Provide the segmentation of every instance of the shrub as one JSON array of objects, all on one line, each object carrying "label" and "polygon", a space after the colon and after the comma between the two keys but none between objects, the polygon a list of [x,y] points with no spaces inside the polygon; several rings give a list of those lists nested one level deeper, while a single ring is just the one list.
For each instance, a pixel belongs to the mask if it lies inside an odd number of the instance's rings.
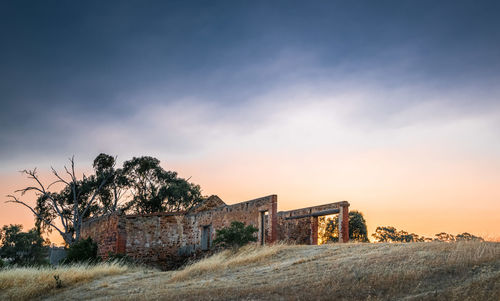
[{"label": "shrub", "polygon": [[85,262],[94,263],[99,261],[99,257],[97,256],[97,252],[98,248],[97,244],[90,238],[80,240],[69,247],[67,252],[67,256],[63,263],[70,263]]},{"label": "shrub", "polygon": [[0,257],[0,271],[4,266],[5,265],[2,259]]},{"label": "shrub", "polygon": [[219,247],[226,248],[237,248],[242,246],[248,243],[257,241],[257,239],[254,235],[255,232],[258,232],[258,229],[251,225],[247,226],[242,222],[237,221],[233,221],[230,226],[216,231],[216,239],[214,240],[214,244]]}]

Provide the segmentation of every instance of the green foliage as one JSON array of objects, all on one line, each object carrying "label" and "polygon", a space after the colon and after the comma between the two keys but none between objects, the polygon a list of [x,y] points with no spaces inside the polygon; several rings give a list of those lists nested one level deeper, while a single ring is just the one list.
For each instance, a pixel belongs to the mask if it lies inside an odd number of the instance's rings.
[{"label": "green foliage", "polygon": [[0,258],[0,271],[5,265],[4,261]]},{"label": "green foliage", "polygon": [[463,233],[455,235],[456,241],[483,241],[485,240],[481,237],[472,235],[472,234],[465,232]]},{"label": "green foliage", "polygon": [[484,241],[483,237],[475,236],[466,232],[460,234],[454,235],[443,232],[436,234],[434,239],[425,237],[414,233],[409,233],[403,230],[397,230],[396,228],[389,226],[377,226],[375,233],[371,235],[376,239],[377,242],[421,242],[438,241],[445,242],[468,241]]},{"label": "green foliage", "polygon": [[132,200],[127,204],[127,208],[131,209],[137,213],[149,213],[166,211],[169,212],[176,212],[191,209],[202,201],[201,189],[200,186],[190,183],[186,180],[178,177],[176,172],[167,171],[162,168],[158,159],[151,157],[145,156],[140,157],[124,162],[123,171],[132,194]]},{"label": "green foliage", "polygon": [[403,230],[397,230],[396,228],[389,226],[377,226],[375,233],[371,235],[376,239],[377,242],[422,242],[430,240],[415,233],[409,233]]},{"label": "green foliage", "polygon": [[12,225],[8,226],[3,226],[0,232],[1,245],[0,252],[0,258],[8,259],[10,264],[24,266],[46,264],[47,247],[45,245],[45,241],[35,229],[32,229],[27,232],[22,232],[22,225]]},{"label": "green foliage", "polygon": [[[83,175],[82,179],[77,178],[75,171],[73,158],[70,159],[71,167],[67,169],[65,166],[66,177],[61,176],[57,171],[53,169],[53,173],[57,180],[51,184],[44,186],[39,180],[35,170],[24,172],[41,187],[28,187],[22,190],[22,195],[29,191],[35,191],[38,195],[36,206],[33,210],[35,213],[35,226],[40,233],[56,229],[61,235],[67,245],[70,245],[79,239],[81,225],[83,220],[87,218],[109,212],[110,204],[109,198],[106,194],[112,184],[110,182],[116,181],[114,166],[114,158],[104,154],[100,154],[94,162],[95,173],[89,176]],[[65,185],[58,193],[47,189],[55,183],[59,183]],[[60,222],[62,225],[57,228],[55,221]]]},{"label": "green foliage", "polygon": [[86,239],[81,239],[77,242],[73,244],[68,248],[67,252],[67,256],[63,263],[74,263],[83,262],[94,263],[99,261],[99,257],[97,255],[98,245],[89,237]]},{"label": "green foliage", "polygon": [[455,237],[454,235],[443,232],[436,234],[435,235],[435,241],[450,242],[456,241]]},{"label": "green foliage", "polygon": [[476,236],[466,232],[459,234],[458,233],[455,237],[454,235],[443,232],[442,232],[435,235],[435,241],[449,242],[462,241],[484,241],[483,237]]},{"label": "green foliage", "polygon": [[96,183],[98,183],[106,177],[109,177],[104,186],[99,191],[97,197],[99,204],[98,212],[101,214],[111,213],[123,208],[123,195],[129,187],[129,183],[124,173],[123,169],[115,169],[115,158],[107,154],[101,153],[94,159],[93,166],[95,171]]},{"label": "green foliage", "polygon": [[[349,239],[354,241],[363,242],[369,242],[368,237],[366,222],[361,212],[354,210],[349,212]],[[322,240],[325,242],[338,242],[339,238],[338,231],[338,223],[339,225],[338,215],[332,219],[320,219],[320,223],[326,223],[325,228],[325,232],[323,235]]]},{"label": "green foliage", "polygon": [[[115,168],[116,161],[114,157],[101,153],[93,161],[94,174],[80,178],[76,176],[73,157],[70,159],[71,167],[65,169],[65,176],[52,169],[57,181],[44,186],[38,177],[36,169],[22,171],[36,184],[20,190],[22,196],[28,192],[33,192],[37,194],[36,206],[32,208],[29,204],[12,195],[10,202],[21,204],[31,209],[35,216],[35,227],[39,233],[50,232],[55,228],[68,246],[79,240],[82,223],[84,219],[121,210],[125,211],[130,210],[136,213],[170,212],[187,211],[202,202],[201,187],[179,177],[176,172],[163,170],[158,159],[151,157],[136,157],[123,163],[123,168]],[[47,190],[55,183],[63,184],[63,188],[59,192]]]},{"label": "green foliage", "polygon": [[245,226],[244,222],[233,221],[230,226],[216,231],[216,239],[214,240],[214,244],[219,247],[226,248],[237,248],[242,246],[250,242],[256,242],[257,238],[255,237],[254,233],[258,232],[258,229],[251,225]]}]

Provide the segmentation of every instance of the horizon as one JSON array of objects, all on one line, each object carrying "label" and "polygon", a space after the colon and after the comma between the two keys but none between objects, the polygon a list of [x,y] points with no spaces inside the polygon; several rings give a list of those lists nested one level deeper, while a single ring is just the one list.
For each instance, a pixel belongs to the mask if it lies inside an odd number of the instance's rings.
[{"label": "horizon", "polygon": [[[60,171],[73,154],[79,172],[90,170],[92,161],[100,152],[118,157],[118,165],[136,155],[158,157],[164,167],[201,186],[204,195],[217,195],[230,205],[273,193],[278,195],[278,211],[346,200],[365,216],[370,236],[377,226],[389,226],[430,237],[442,231],[452,234],[467,232],[500,242],[500,36],[499,4],[495,2],[441,1],[357,3],[276,1],[272,4],[262,1],[245,4],[224,1],[213,3],[152,2],[147,6],[138,2],[26,3],[16,1],[0,3],[1,28],[0,68],[0,194],[4,196],[26,186],[27,180],[16,171],[36,167],[46,179],[52,166]],[[0,201],[0,225],[23,224],[26,230],[35,224],[32,214],[20,205],[4,203]]]}]

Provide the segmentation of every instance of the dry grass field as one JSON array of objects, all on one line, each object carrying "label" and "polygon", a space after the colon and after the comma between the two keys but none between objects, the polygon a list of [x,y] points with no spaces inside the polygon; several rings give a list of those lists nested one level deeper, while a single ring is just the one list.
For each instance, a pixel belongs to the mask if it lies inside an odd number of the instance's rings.
[{"label": "dry grass field", "polygon": [[[116,272],[104,273],[76,281],[58,271],[65,286],[60,289],[40,285],[40,298],[50,300],[80,300],[84,299],[129,300],[159,299],[164,300],[342,300],[500,300],[500,243],[484,242],[465,243],[419,243],[397,244],[338,244],[315,246],[301,246],[279,245],[268,247],[247,247],[234,254],[227,252],[220,253],[178,271],[163,272],[157,271],[120,268]],[[22,276],[24,280],[12,280],[17,275],[6,275],[2,271],[0,280],[1,292],[0,297],[13,297],[16,291],[20,297],[29,295],[22,292],[24,288],[31,291],[32,282],[42,278],[36,275]],[[14,289],[11,283],[18,283]],[[7,293],[2,291],[7,287]]]},{"label": "dry grass field", "polygon": [[97,265],[77,265],[55,268],[46,267],[36,268],[19,268],[0,270],[0,300],[29,300],[51,292],[57,289],[57,283],[54,276],[58,276],[63,287],[73,287],[87,281],[106,276],[120,274],[133,270],[127,266],[117,263],[105,263]]}]

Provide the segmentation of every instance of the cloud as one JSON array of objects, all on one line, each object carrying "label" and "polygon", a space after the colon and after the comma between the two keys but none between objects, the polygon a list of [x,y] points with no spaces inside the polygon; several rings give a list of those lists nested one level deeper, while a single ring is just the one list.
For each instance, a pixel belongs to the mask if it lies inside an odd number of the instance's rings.
[{"label": "cloud", "polygon": [[[499,149],[493,141],[486,142],[499,127],[500,105],[494,101],[499,94],[497,90],[478,87],[436,88],[425,82],[401,81],[396,88],[388,83],[394,73],[405,71],[387,68],[386,73],[378,72],[378,78],[374,79],[370,71],[348,74],[345,70],[318,66],[313,55],[294,52],[285,52],[270,65],[265,62],[240,71],[243,79],[261,75],[261,80],[275,77],[274,81],[256,90],[251,86],[240,86],[239,94],[233,90],[222,100],[217,97],[224,88],[224,79],[231,77],[232,71],[227,69],[215,71],[211,78],[214,85],[206,89],[201,96],[198,89],[190,93],[171,94],[164,87],[122,95],[121,108],[113,109],[82,111],[74,104],[48,108],[38,113],[45,115],[41,124],[31,124],[33,131],[2,133],[4,144],[0,152],[13,165],[36,161],[36,156],[48,161],[74,154],[89,160],[99,152],[118,154],[124,159],[136,155],[148,154],[175,159],[201,156],[211,153],[254,149],[259,152],[268,149],[287,151],[321,148],[361,150],[365,148],[414,146],[419,143],[458,144],[470,145],[459,140],[469,139],[482,148]],[[277,74],[289,74],[281,77]]]},{"label": "cloud", "polygon": [[51,137],[63,145],[61,150],[70,151],[75,149],[80,153],[95,153],[101,151],[123,154],[127,156],[150,153],[168,157],[179,158],[242,149],[254,149],[258,151],[270,149],[287,151],[312,147],[346,148],[350,147],[355,149],[399,145],[410,147],[415,143],[429,142],[443,144],[446,140],[455,143],[461,137],[476,140],[482,137],[486,140],[499,126],[494,121],[499,119],[499,106],[491,102],[468,104],[469,100],[478,95],[478,91],[427,91],[418,85],[388,89],[374,82],[365,82],[357,86],[349,80],[331,82],[326,78],[314,82],[292,81],[260,94],[252,95],[236,104],[214,101],[209,94],[206,99],[195,97],[181,97],[163,102],[161,95],[148,94],[126,102],[133,106],[128,115],[94,119],[83,116],[64,114],[54,122],[68,134],[63,137]]}]

